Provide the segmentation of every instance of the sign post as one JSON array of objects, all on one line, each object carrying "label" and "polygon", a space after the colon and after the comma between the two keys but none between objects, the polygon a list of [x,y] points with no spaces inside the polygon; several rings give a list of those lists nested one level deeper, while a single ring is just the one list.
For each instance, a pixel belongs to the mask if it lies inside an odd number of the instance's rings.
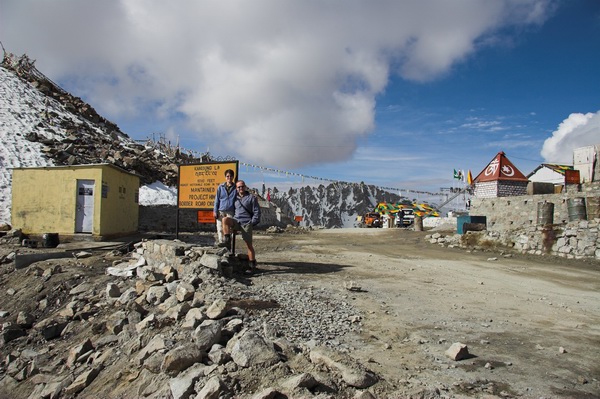
[{"label": "sign post", "polygon": [[215,220],[212,214],[217,187],[225,180],[224,172],[228,169],[234,169],[236,180],[238,176],[238,161],[229,161],[227,162],[212,162],[197,164],[193,164],[179,165],[178,182],[178,201],[177,212],[176,233],[177,239],[179,232],[179,209],[194,209],[198,210],[197,219],[199,223],[214,223]]}]

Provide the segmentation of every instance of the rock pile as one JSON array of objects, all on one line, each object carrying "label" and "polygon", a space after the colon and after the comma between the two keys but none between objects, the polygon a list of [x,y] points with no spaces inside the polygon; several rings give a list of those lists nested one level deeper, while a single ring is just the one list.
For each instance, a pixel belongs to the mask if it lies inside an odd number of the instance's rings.
[{"label": "rock pile", "polygon": [[66,278],[67,269],[51,262],[44,264],[40,262],[22,270],[3,270],[4,286],[10,299],[26,293],[25,286],[34,286],[37,293],[30,306],[12,311],[10,300],[0,310],[2,325],[0,348],[2,352],[0,395],[11,393],[13,397],[46,398],[81,397],[214,398],[241,397],[265,398],[306,397],[373,397],[367,388],[377,391],[378,377],[344,353],[348,348],[339,341],[344,335],[360,329],[360,315],[337,294],[295,284],[253,286],[251,281],[240,277],[245,262],[243,256],[231,257],[212,247],[165,240],[139,242],[126,256],[112,250],[102,257],[101,273],[92,274],[92,263],[82,263],[95,257],[81,253],[67,268],[75,271]]},{"label": "rock pile", "polygon": [[[211,161],[208,155],[195,156],[180,151],[179,147],[173,147],[166,143],[155,143],[150,140],[145,144],[139,144],[120,130],[118,126],[99,115],[94,108],[78,97],[72,95],[61,88],[35,68],[34,62],[26,54],[19,57],[7,52],[1,65],[10,70],[21,79],[35,87],[46,96],[47,109],[41,115],[40,124],[46,134],[35,132],[22,132],[29,141],[43,143],[43,155],[54,161],[56,165],[78,165],[104,163],[109,163],[141,176],[144,185],[160,181],[170,186],[175,186],[177,182],[178,165]],[[80,119],[69,118],[68,115],[74,115]],[[58,109],[64,110],[64,114],[57,112]]]}]

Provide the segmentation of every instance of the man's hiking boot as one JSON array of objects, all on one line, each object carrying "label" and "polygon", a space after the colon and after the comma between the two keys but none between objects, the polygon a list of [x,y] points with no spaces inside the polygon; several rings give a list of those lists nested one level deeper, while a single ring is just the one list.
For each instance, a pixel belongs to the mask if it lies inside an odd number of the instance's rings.
[{"label": "man's hiking boot", "polygon": [[229,250],[231,250],[231,235],[227,234],[226,236],[225,234],[225,239],[224,241],[217,244],[218,247],[226,248]]},{"label": "man's hiking boot", "polygon": [[244,271],[244,274],[249,275],[250,275],[256,272],[257,268],[257,263],[255,259],[248,262],[248,266],[249,268]]}]

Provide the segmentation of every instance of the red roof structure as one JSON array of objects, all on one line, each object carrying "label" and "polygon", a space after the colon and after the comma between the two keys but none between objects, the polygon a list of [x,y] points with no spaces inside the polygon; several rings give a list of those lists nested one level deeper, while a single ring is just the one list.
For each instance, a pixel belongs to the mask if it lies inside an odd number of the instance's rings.
[{"label": "red roof structure", "polygon": [[474,183],[478,183],[485,182],[502,180],[507,181],[523,181],[527,182],[528,178],[513,165],[508,159],[502,150],[490,162],[477,176],[474,180]]}]

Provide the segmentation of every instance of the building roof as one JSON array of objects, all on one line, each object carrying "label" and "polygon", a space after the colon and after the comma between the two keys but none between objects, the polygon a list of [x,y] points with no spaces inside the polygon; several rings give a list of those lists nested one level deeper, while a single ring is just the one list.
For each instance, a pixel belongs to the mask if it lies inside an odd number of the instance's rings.
[{"label": "building roof", "polygon": [[574,170],[574,167],[571,165],[549,164],[547,163],[542,163],[542,164],[535,168],[532,172],[527,175],[528,179],[530,177],[543,168],[547,168],[551,170],[564,176],[565,175],[565,171],[570,170]]},{"label": "building roof", "polygon": [[141,176],[134,172],[128,171],[116,165],[109,163],[94,163],[92,164],[64,165],[48,166],[37,166],[23,167],[19,167],[9,168],[14,170],[33,169],[44,169],[48,170],[69,169],[81,169],[103,167],[109,167],[117,170],[121,172],[141,178]]},{"label": "building roof", "polygon": [[412,209],[414,213],[418,216],[430,216],[439,217],[439,212],[428,204],[422,203],[421,204],[414,202],[402,202],[392,203],[381,202],[375,207],[374,212],[381,214],[394,214],[398,213],[401,209]]},{"label": "building roof", "polygon": [[501,150],[477,176],[474,180],[475,183],[503,180],[506,181],[528,181],[528,178],[513,165],[511,161],[509,161],[505,154]]}]

